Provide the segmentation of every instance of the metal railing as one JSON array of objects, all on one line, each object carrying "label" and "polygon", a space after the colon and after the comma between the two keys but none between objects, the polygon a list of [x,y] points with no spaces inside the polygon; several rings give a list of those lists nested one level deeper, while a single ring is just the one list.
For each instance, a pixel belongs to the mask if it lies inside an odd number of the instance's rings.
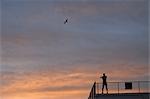
[{"label": "metal railing", "polygon": [[88,99],[94,99],[94,98],[96,94],[96,83],[95,81],[90,92]]},{"label": "metal railing", "polygon": [[[129,93],[150,93],[150,88],[149,90],[150,85],[150,81],[131,81],[127,82],[108,82],[107,84],[108,90],[108,94],[114,94]],[[95,81],[93,85],[90,93],[88,99],[94,99],[94,96],[98,94],[101,94],[102,92],[102,83],[97,83]],[[127,89],[126,90],[126,86],[125,84],[127,83],[131,83],[131,88]],[[104,87],[104,91],[105,93],[105,89]]]}]

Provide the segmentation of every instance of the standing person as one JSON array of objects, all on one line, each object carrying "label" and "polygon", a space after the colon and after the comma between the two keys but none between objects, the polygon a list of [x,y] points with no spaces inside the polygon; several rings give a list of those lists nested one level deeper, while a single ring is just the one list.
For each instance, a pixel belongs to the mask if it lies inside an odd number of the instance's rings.
[{"label": "standing person", "polygon": [[108,94],[107,81],[107,75],[106,77],[105,73],[102,74],[104,75],[99,78],[102,78],[103,82],[102,89],[102,93],[103,95],[104,85],[106,88],[107,94]]}]

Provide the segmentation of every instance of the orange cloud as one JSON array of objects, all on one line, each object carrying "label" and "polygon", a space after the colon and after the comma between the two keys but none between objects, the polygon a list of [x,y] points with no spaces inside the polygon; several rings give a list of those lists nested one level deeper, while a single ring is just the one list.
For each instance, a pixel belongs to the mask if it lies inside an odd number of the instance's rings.
[{"label": "orange cloud", "polygon": [[[91,69],[87,68],[87,69],[80,66],[77,66],[76,70],[75,68],[69,71],[59,73],[57,72],[51,72],[45,71],[29,73],[24,73],[17,75],[9,75],[10,77],[6,76],[8,77],[3,77],[2,79],[7,81],[11,77],[15,78],[17,78],[18,79],[14,79],[13,83],[11,83],[7,85],[2,85],[1,87],[2,91],[1,89],[2,96],[6,97],[6,99],[11,99],[8,97],[10,96],[15,98],[10,98],[13,99],[18,99],[18,97],[21,99],[25,99],[20,97],[25,96],[26,98],[30,97],[34,97],[31,99],[43,99],[39,97],[42,97],[47,96],[48,98],[57,99],[61,97],[68,97],[75,96],[73,97],[79,96],[77,97],[81,96],[85,97],[88,96],[90,89],[94,81],[99,81],[99,73],[103,73],[103,71],[99,69]],[[127,71],[121,70],[122,69],[116,70],[115,69],[111,71],[110,70],[106,70],[106,72],[110,72],[108,74],[109,82],[112,81],[111,77],[114,78],[116,77],[121,78],[121,77],[126,78],[130,78],[130,75],[134,76],[135,74],[135,77],[137,73],[141,75],[145,70],[145,68],[135,68]],[[80,67],[82,68],[77,68]]]}]

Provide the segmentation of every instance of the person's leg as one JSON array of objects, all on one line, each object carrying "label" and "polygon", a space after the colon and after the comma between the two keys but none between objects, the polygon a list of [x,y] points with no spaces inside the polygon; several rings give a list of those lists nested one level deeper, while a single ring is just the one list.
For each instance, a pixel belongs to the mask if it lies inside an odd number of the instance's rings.
[{"label": "person's leg", "polygon": [[102,86],[102,95],[103,93],[104,87],[104,83]]},{"label": "person's leg", "polygon": [[108,89],[107,84],[105,85],[106,87],[107,95],[108,93]]}]

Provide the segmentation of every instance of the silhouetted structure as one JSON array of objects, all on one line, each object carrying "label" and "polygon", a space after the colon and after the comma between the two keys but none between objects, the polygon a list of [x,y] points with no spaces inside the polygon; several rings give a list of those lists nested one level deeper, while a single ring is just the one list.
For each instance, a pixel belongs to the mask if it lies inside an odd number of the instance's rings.
[{"label": "silhouetted structure", "polygon": [[125,82],[107,82],[107,83],[109,86],[109,94],[102,94],[101,91],[101,87],[103,87],[102,85],[104,84],[99,82],[94,82],[94,84],[92,86],[88,99],[150,99],[149,97],[150,95],[150,91],[148,86],[150,85],[150,81],[129,81]]},{"label": "silhouetted structure", "polygon": [[103,82],[102,87],[102,95],[103,93],[104,87],[106,87],[107,94],[108,94],[107,81],[107,76],[105,74],[104,72],[102,77],[99,78],[102,78]]}]

